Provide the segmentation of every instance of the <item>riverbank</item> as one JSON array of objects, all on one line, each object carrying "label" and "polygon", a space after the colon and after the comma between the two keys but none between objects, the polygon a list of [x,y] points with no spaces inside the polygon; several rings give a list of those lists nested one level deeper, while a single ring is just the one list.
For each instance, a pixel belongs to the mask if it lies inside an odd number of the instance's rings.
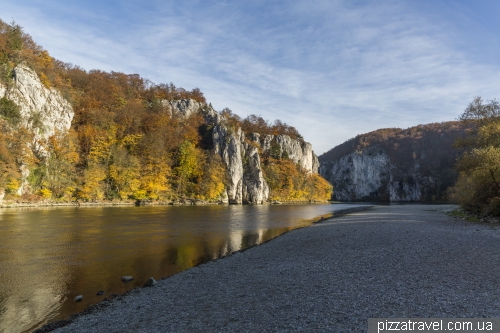
[{"label": "riverbank", "polygon": [[322,221],[309,227],[291,231],[269,242],[183,272],[161,281],[155,287],[132,290],[126,295],[98,305],[88,310],[89,314],[79,316],[56,332],[155,332],[176,331],[205,332],[264,331],[286,331],[365,332],[368,318],[385,317],[419,318],[499,317],[500,292],[497,283],[500,277],[500,229],[489,225],[475,224],[448,216],[444,213],[457,207],[450,205],[398,205],[394,206],[377,206],[369,210]]},{"label": "riverbank", "polygon": [[[121,206],[186,206],[209,205],[227,205],[230,203],[215,201],[206,201],[194,199],[185,199],[187,200],[164,201],[138,201],[134,200],[122,201],[102,201],[96,202],[74,201],[69,202],[47,201],[13,201],[15,200],[5,201],[0,204],[0,208],[23,208],[30,207],[34,208],[39,207],[98,207]],[[291,205],[314,204],[322,204],[329,203],[329,201],[286,201],[288,202],[270,201],[263,204],[278,205]],[[337,204],[341,202],[333,202]]]}]

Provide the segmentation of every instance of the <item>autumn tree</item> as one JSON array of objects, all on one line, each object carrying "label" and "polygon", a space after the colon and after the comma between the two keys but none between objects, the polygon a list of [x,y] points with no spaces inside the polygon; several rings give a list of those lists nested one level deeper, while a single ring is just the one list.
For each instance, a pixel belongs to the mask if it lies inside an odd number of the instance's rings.
[{"label": "autumn tree", "polygon": [[[226,168],[219,155],[213,153],[213,124],[206,124],[200,113],[185,117],[169,113],[167,107],[169,100],[192,99],[203,104],[207,102],[199,88],[185,89],[172,84],[156,84],[138,75],[86,69],[56,60],[16,24],[8,24],[0,20],[0,80],[5,87],[13,84],[13,68],[21,64],[36,72],[42,83],[48,88],[56,88],[72,104],[74,115],[70,133],[57,133],[47,139],[40,139],[47,129],[43,127],[43,112],[35,112],[27,119],[22,119],[18,105],[6,98],[0,98],[0,121],[2,125],[0,152],[0,187],[16,193],[24,180],[19,173],[20,168],[31,171],[28,179],[31,189],[45,199],[71,200],[75,198],[88,201],[109,200],[161,200],[188,197],[217,200],[224,191]],[[267,160],[268,178],[275,194],[284,200],[304,200],[311,196],[307,186],[308,173],[292,162],[281,151]],[[251,115],[243,119],[226,108],[222,112],[226,119],[226,125],[235,130],[240,126],[248,135],[252,132],[277,135],[282,134],[301,139],[296,129],[279,120],[272,122],[264,120],[261,116]]]},{"label": "autumn tree", "polygon": [[464,123],[472,126],[467,137],[458,141],[457,145],[466,147],[467,150],[457,163],[457,168],[460,173],[458,180],[452,191],[454,199],[467,209],[489,215],[500,215],[500,104],[495,100],[485,103],[480,97],[476,97],[467,107],[459,119]]},{"label": "autumn tree", "polygon": [[40,167],[37,171],[33,171],[33,175],[38,171],[43,173],[38,180],[38,184],[31,184],[36,189],[45,190],[45,196],[49,195],[47,191],[50,191],[52,197],[57,198],[71,199],[74,193],[76,186],[76,171],[75,167],[79,160],[78,154],[76,150],[77,142],[76,134],[72,130],[67,133],[57,132],[48,139],[47,148],[44,159],[39,163]]},{"label": "autumn tree", "polygon": [[178,161],[178,165],[175,169],[175,172],[177,180],[177,195],[191,195],[195,193],[203,170],[203,158],[201,153],[192,142],[186,140],[179,146]]},{"label": "autumn tree", "polygon": [[11,137],[3,133],[8,132],[8,126],[4,121],[0,120],[0,194],[4,194],[4,188],[11,192],[16,192],[20,184],[19,180],[21,176],[19,172],[15,157],[9,147]]},{"label": "autumn tree", "polygon": [[226,176],[226,169],[224,164],[220,155],[213,152],[206,153],[206,161],[204,164],[204,168],[201,182],[199,188],[201,198],[207,200],[218,200],[224,192],[225,188]]}]

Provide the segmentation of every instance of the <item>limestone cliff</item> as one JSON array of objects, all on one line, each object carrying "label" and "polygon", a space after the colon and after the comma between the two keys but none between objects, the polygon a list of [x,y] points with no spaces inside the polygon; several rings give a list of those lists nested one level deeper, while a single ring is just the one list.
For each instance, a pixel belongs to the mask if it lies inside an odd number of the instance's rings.
[{"label": "limestone cliff", "polygon": [[224,116],[217,112],[210,106],[205,105],[202,109],[202,113],[207,123],[213,126],[213,144],[215,152],[221,156],[226,165],[228,172],[227,194],[229,203],[238,204],[242,203],[263,204],[269,199],[269,187],[262,172],[259,150],[264,153],[274,149],[281,155],[285,154],[296,163],[300,163],[302,167],[310,172],[317,173],[319,164],[318,159],[312,150],[311,144],[295,140],[286,135],[266,135],[263,139],[259,133],[250,133],[247,137],[240,127],[235,128],[228,124]]},{"label": "limestone cliff", "polygon": [[262,142],[262,148],[264,153],[276,149],[280,156],[286,155],[289,158],[295,163],[299,163],[302,167],[310,172],[317,173],[319,165],[318,157],[313,153],[312,146],[310,143],[292,139],[287,135],[267,135]]},{"label": "limestone cliff", "polygon": [[393,175],[394,168],[391,164],[389,158],[385,152],[374,155],[361,152],[354,152],[334,162],[325,162],[320,165],[320,174],[328,180],[334,185],[334,199],[345,201],[357,200],[390,201],[419,201],[421,196],[419,183],[409,180],[418,178],[414,169],[406,175],[406,181],[401,181]]},{"label": "limestone cliff", "polygon": [[454,163],[460,152],[452,146],[457,137],[463,134],[463,128],[456,122],[446,123],[423,125],[404,130],[400,129],[385,129],[358,136],[320,156],[320,164],[319,173],[334,186],[333,199],[347,201],[385,201],[398,202],[435,201],[446,200],[446,189],[453,184],[457,176],[454,170]]},{"label": "limestone cliff", "polygon": [[40,80],[34,71],[23,65],[19,65],[13,71],[13,85],[8,89],[5,87],[0,87],[0,98],[4,96],[15,103],[19,106],[22,119],[22,124],[34,130],[39,140],[41,138],[46,139],[55,133],[56,130],[61,131],[65,131],[69,130],[74,114],[71,104],[64,98],[58,90],[46,87]]},{"label": "limestone cliff", "polygon": [[[226,165],[228,174],[227,195],[229,203],[241,204],[242,203],[262,204],[267,201],[269,194],[269,189],[266,181],[263,176],[262,170],[260,164],[260,157],[256,147],[246,142],[244,133],[241,128],[231,129],[227,124],[224,117],[218,113],[210,106],[204,106],[203,114],[207,122],[213,126],[213,144],[215,152],[219,154]],[[258,135],[254,136],[258,139]]]},{"label": "limestone cliff", "polygon": [[[38,154],[45,154],[44,147],[38,143],[47,139],[58,131],[63,132],[69,131],[74,114],[71,104],[64,98],[58,90],[46,87],[40,80],[37,74],[25,65],[19,65],[12,71],[12,83],[9,88],[0,84],[0,98],[4,97],[10,100],[19,106],[21,118],[21,125],[25,126],[33,131],[35,135],[31,148]],[[22,163],[20,170],[22,177],[22,183],[18,191],[19,195],[24,193],[28,188],[27,178],[30,172],[26,165]]]},{"label": "limestone cliff", "polygon": [[200,103],[192,99],[181,99],[183,100],[162,101],[162,103],[167,109],[170,114],[174,116],[178,116],[182,118],[186,118],[198,112],[203,105]]}]

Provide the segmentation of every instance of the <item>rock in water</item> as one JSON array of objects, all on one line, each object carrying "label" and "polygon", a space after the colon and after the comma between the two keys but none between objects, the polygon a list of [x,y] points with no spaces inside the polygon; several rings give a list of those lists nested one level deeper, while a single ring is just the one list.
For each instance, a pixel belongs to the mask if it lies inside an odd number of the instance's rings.
[{"label": "rock in water", "polygon": [[156,285],[157,283],[154,279],[153,277],[150,277],[143,286],[144,287],[151,287]]},{"label": "rock in water", "polygon": [[74,301],[77,302],[81,302],[83,299],[83,295],[79,295],[75,297]]},{"label": "rock in water", "polygon": [[132,281],[134,278],[131,276],[122,276],[121,278],[122,282],[126,283]]},{"label": "rock in water", "polygon": [[103,295],[104,293],[104,291],[98,291],[96,295],[99,296]]}]

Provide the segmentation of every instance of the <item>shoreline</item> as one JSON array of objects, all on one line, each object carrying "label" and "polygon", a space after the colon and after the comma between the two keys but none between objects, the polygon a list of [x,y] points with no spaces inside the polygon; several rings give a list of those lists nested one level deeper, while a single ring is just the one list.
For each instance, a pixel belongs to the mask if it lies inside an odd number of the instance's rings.
[{"label": "shoreline", "polygon": [[[38,208],[55,207],[53,208],[62,207],[105,207],[128,206],[197,206],[220,205],[253,205],[248,203],[237,204],[217,202],[207,202],[201,201],[189,200],[185,202],[168,201],[140,203],[133,201],[94,202],[13,202],[0,204],[0,209],[5,208]],[[315,201],[311,202],[307,201],[289,201],[287,202],[267,202],[261,205],[299,205],[322,204],[335,204],[335,202],[327,201]],[[362,203],[352,203],[355,204],[364,204]]]},{"label": "shoreline", "polygon": [[[59,328],[62,328],[70,324],[79,318],[102,311],[115,302],[121,301],[125,298],[133,294],[138,293],[145,289],[149,289],[149,287],[136,287],[136,288],[129,290],[122,294],[111,294],[100,302],[89,306],[81,312],[73,314],[68,318],[45,324],[41,327],[33,331],[33,333],[40,333],[51,332]],[[309,227],[313,225],[319,224],[329,220],[338,218],[347,214],[369,210],[375,206],[369,205],[361,205],[357,207],[341,209],[333,212],[331,216],[325,217],[320,216],[317,220],[311,223],[311,225],[294,229],[283,233],[278,236],[263,242],[259,244],[255,244],[231,253],[223,257],[201,263],[188,269],[172,275],[158,279],[156,282],[165,281],[187,271],[195,269],[213,262],[220,261],[245,252],[254,248],[261,246],[277,239],[291,232]]]},{"label": "shoreline", "polygon": [[367,318],[494,318],[500,316],[500,310],[496,306],[500,293],[495,282],[500,276],[500,249],[497,245],[500,238],[500,228],[472,223],[446,215],[456,205],[396,205],[392,206],[375,206],[371,209],[326,219],[310,226],[290,231],[265,243],[195,267],[159,281],[155,287],[134,289],[121,296],[87,309],[55,327],[46,325],[39,332],[55,331],[59,333],[70,332],[163,332],[167,331],[214,332],[252,331],[273,332],[279,331],[366,332]]}]

